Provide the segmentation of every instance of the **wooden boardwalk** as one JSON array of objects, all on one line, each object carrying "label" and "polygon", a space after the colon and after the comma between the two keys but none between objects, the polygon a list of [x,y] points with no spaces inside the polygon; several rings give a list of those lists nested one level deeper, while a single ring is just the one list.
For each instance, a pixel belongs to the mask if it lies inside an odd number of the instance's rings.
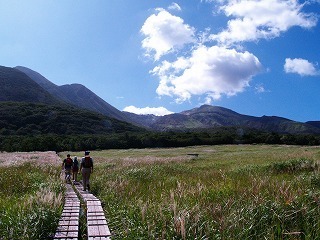
[{"label": "wooden boardwalk", "polygon": [[[100,200],[90,193],[86,192],[82,190],[82,187],[79,183],[78,185],[74,185],[76,190],[86,205],[87,232],[87,236],[89,240],[111,240],[111,233],[108,226]],[[55,240],[74,240],[78,239],[79,235],[79,224],[80,202],[77,195],[70,184],[67,184],[66,200],[63,212],[56,233],[54,237]]]},{"label": "wooden boardwalk", "polygon": [[93,195],[93,194],[83,191],[81,185],[76,185],[76,190],[80,195],[82,199],[86,204],[87,208],[87,235],[89,240],[110,240],[111,234],[111,233],[108,226],[100,200]]},{"label": "wooden boardwalk", "polygon": [[79,225],[80,205],[80,201],[77,196],[72,187],[70,184],[66,184],[67,187],[65,199],[65,205],[54,237],[55,240],[63,240],[65,239],[74,240],[78,239],[79,231]]}]

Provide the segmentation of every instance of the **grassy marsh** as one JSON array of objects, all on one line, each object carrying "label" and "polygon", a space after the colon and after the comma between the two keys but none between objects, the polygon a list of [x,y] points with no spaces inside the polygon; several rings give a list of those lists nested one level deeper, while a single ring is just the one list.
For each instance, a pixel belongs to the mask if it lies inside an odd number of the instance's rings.
[{"label": "grassy marsh", "polygon": [[[108,150],[91,152],[95,165],[94,172],[91,178],[92,192],[101,199],[111,229],[114,235],[113,239],[320,239],[320,182],[319,169],[320,147],[283,146],[275,145],[225,145],[223,146],[202,146],[185,148]],[[8,156],[1,154],[0,159],[0,239],[44,239],[53,234],[62,209],[64,187],[61,178],[61,159],[52,158],[49,162],[45,161],[54,155],[46,157],[20,155],[10,160]],[[82,152],[72,152],[72,156],[82,156]],[[189,153],[198,153],[199,157],[190,156]],[[63,159],[67,152],[59,154]]]},{"label": "grassy marsh", "polygon": [[[320,187],[319,166],[320,148],[316,147],[257,145],[231,145],[229,146],[205,146],[184,148],[111,150],[92,152],[92,156],[95,161],[95,170],[92,176],[92,191],[102,199],[110,227],[114,235],[114,239],[320,239]],[[187,155],[189,153],[199,153],[197,158]]]}]

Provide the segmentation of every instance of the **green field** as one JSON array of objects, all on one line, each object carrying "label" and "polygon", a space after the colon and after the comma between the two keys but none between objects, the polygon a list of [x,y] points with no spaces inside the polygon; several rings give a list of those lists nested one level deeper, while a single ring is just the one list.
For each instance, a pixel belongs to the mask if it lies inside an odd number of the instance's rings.
[{"label": "green field", "polygon": [[[319,171],[320,147],[283,146],[275,145],[226,145],[222,146],[206,146],[183,148],[159,149],[139,149],[91,151],[95,164],[94,172],[91,178],[92,192],[101,199],[111,231],[114,235],[113,239],[320,239],[320,180]],[[20,201],[28,206],[26,199],[39,195],[38,191],[50,188],[53,196],[49,202],[56,201],[62,195],[61,182],[58,176],[59,167],[47,169],[39,167],[32,172],[27,164],[19,166],[1,166],[1,184],[13,169],[27,169],[28,174],[22,170],[21,177],[27,177],[29,182],[40,182],[32,185],[32,191],[26,191],[22,198],[14,194],[8,196],[1,185],[0,196],[0,233],[7,226],[11,226],[8,217],[14,210],[20,213],[22,219],[12,219],[20,224],[24,223],[25,229],[33,229],[27,213],[20,210]],[[45,219],[51,218],[51,222],[57,221],[61,205],[57,204],[55,211],[38,214]],[[20,192],[24,191],[21,182],[14,182],[12,188]],[[82,152],[72,152],[72,156],[82,156]],[[41,174],[52,176],[49,181]],[[187,155],[191,153],[198,153],[198,157]],[[60,154],[63,159],[68,152]],[[47,209],[41,205],[39,209]],[[24,239],[38,239],[28,237]],[[7,217],[2,217],[5,212]],[[11,203],[7,203],[9,198]]]},{"label": "green field", "polygon": [[[114,239],[320,239],[320,180],[319,171],[320,147],[281,146],[259,145],[232,145],[228,146],[207,146],[184,148],[160,149],[146,149],[114,150],[91,152],[95,162],[95,171],[92,177],[93,192],[103,201],[110,228],[115,235]],[[189,156],[188,153],[199,153],[198,157]]]}]

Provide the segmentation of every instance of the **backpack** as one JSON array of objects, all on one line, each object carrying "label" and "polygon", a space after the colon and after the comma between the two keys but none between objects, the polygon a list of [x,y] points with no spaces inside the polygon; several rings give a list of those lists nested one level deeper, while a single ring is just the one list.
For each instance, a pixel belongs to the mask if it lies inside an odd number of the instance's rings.
[{"label": "backpack", "polygon": [[78,160],[76,159],[74,159],[73,163],[74,167],[76,167],[77,168],[79,164]]},{"label": "backpack", "polygon": [[92,158],[90,157],[85,157],[83,163],[83,167],[86,168],[91,168],[93,165]]},{"label": "backpack", "polygon": [[65,159],[65,167],[72,167],[73,163],[73,160],[72,159],[68,157],[68,158]]}]

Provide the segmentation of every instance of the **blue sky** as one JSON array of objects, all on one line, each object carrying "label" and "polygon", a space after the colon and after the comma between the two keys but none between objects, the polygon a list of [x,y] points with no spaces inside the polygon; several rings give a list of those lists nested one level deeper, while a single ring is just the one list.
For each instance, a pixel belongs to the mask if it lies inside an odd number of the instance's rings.
[{"label": "blue sky", "polygon": [[293,0],[209,0],[160,1],[140,0],[133,1],[123,0],[9,0],[0,0],[0,65],[9,67],[24,66],[33,69],[57,85],[77,83],[83,84],[107,102],[120,110],[126,110],[141,114],[151,113],[160,115],[187,110],[207,104],[225,107],[240,113],[255,116],[279,116],[298,121],[320,120],[320,40],[320,0],[299,1]]}]

